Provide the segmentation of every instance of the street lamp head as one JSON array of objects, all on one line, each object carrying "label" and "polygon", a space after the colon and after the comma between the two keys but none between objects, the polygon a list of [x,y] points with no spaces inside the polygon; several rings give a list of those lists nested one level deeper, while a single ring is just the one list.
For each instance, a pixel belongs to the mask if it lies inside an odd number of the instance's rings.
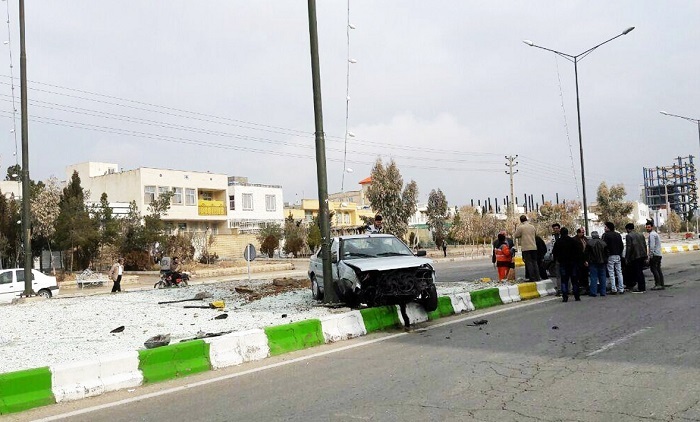
[{"label": "street lamp head", "polygon": [[634,27],[630,27],[628,28],[622,32],[622,35],[625,35],[629,33],[630,32],[636,28]]},{"label": "street lamp head", "polygon": [[523,43],[527,44],[529,46],[534,46],[534,43],[530,40],[523,40]]}]

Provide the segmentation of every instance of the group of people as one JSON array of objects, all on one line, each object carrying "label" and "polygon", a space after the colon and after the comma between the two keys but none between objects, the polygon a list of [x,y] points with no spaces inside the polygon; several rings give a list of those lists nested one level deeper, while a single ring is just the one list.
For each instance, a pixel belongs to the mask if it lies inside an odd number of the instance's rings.
[{"label": "group of people", "polygon": [[[538,281],[548,278],[544,260],[547,250],[546,244],[542,238],[536,234],[536,228],[528,221],[527,216],[523,215],[519,217],[521,223],[517,228],[513,237],[519,240],[522,251],[522,256],[526,271],[525,278],[532,281]],[[514,270],[515,266],[514,259],[516,251],[513,239],[507,236],[507,231],[501,231],[493,245],[492,262],[498,270],[499,280],[515,280],[515,274]]]},{"label": "group of people", "polygon": [[[569,236],[569,230],[557,223],[552,225],[552,243],[553,275],[558,281],[555,285],[564,302],[567,302],[571,293],[578,302],[582,293],[587,293],[590,297],[606,296],[608,278],[610,282],[610,294],[624,294],[625,290],[643,294],[647,290],[643,270],[644,266],[647,262],[654,277],[655,285],[651,290],[661,290],[665,288],[663,273],[661,269],[661,240],[655,229],[653,220],[648,220],[645,227],[648,234],[648,243],[643,234],[636,231],[634,224],[629,223],[624,227],[627,233],[623,242],[622,235],[615,231],[615,225],[611,222],[605,222],[603,237],[595,230],[588,239],[583,228],[578,228],[574,236]],[[548,276],[542,259],[547,251],[544,241],[537,235],[535,228],[527,221],[527,217],[523,215],[513,237],[519,240],[526,271],[526,280],[537,281]],[[515,247],[512,239],[508,238],[506,232],[501,232],[494,244],[492,260],[497,267],[500,281],[509,278],[509,270],[514,268]]]}]

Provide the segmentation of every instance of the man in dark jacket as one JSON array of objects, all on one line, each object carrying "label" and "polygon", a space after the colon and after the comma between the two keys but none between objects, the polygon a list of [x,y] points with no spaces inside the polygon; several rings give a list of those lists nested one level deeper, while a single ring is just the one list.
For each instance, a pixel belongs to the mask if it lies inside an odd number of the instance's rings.
[{"label": "man in dark jacket", "polygon": [[611,285],[611,294],[624,294],[624,283],[621,264],[622,253],[624,246],[622,237],[619,233],[615,231],[615,225],[611,222],[606,222],[602,239],[606,244],[608,248],[607,270]]},{"label": "man in dark jacket", "polygon": [[583,254],[580,242],[568,236],[568,229],[564,227],[561,230],[561,237],[554,245],[552,253],[554,259],[559,263],[559,278],[561,282],[560,286],[562,294],[563,302],[568,302],[569,288],[570,279],[573,287],[573,293],[576,301],[580,301],[580,289],[577,278],[572,277],[575,272],[575,268],[583,262]]},{"label": "man in dark jacket", "polygon": [[544,262],[544,258],[547,252],[547,247],[545,241],[539,236],[535,237],[537,249],[537,261],[539,272],[540,278],[543,280],[549,278],[547,272]]},{"label": "man in dark jacket", "polygon": [[635,293],[644,293],[646,290],[645,280],[643,272],[643,266],[644,262],[647,258],[646,247],[646,241],[643,235],[635,231],[634,223],[628,223],[625,227],[627,232],[626,241],[626,247],[625,256],[626,262],[631,268],[629,275],[633,279],[628,284],[632,289],[636,284],[638,288],[631,290]]},{"label": "man in dark jacket", "polygon": [[590,275],[589,296],[595,297],[598,293],[601,297],[606,295],[606,266],[608,255],[607,243],[600,239],[598,231],[593,231],[587,245],[586,252],[586,262],[587,260]]}]

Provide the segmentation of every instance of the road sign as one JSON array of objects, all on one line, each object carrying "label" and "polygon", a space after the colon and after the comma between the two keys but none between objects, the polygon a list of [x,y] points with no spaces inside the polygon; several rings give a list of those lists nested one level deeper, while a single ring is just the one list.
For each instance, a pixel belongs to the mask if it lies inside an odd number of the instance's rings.
[{"label": "road sign", "polygon": [[255,248],[252,244],[248,244],[245,249],[243,255],[245,260],[247,261],[251,261],[255,260],[256,256],[256,252]]}]

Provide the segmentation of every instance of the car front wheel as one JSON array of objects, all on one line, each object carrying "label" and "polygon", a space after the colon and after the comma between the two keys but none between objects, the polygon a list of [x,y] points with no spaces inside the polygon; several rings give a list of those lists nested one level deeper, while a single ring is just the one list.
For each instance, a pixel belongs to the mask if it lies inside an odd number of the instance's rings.
[{"label": "car front wheel", "polygon": [[312,298],[315,300],[322,300],[323,298],[323,293],[321,292],[320,287],[317,280],[315,276],[311,276],[311,282]]},{"label": "car front wheel", "polygon": [[423,291],[421,302],[427,313],[428,312],[432,312],[436,310],[438,306],[438,297],[435,285],[430,285],[427,289]]}]

